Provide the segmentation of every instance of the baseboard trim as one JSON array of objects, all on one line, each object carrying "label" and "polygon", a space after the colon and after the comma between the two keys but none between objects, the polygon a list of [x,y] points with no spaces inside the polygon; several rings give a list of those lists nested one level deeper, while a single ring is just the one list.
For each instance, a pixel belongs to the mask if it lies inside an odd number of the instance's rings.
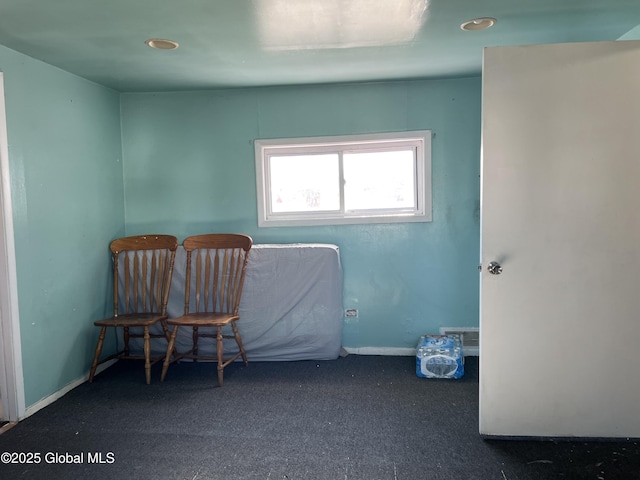
[{"label": "baseboard trim", "polygon": [[[62,397],[67,393],[88,380],[89,376],[89,371],[84,375],[74,380],[59,390],[45,397],[26,408],[23,416],[18,419],[23,420],[56,401]],[[98,374],[117,362],[117,359],[113,359],[98,366],[95,373]]]},{"label": "baseboard trim", "polygon": [[1,427],[0,428],[0,435],[4,433],[19,423],[17,422],[7,422]]},{"label": "baseboard trim", "polygon": [[350,354],[361,355],[372,355],[395,356],[415,356],[416,352],[415,348],[405,347],[343,347],[346,352]]},{"label": "baseboard trim", "polygon": [[[348,347],[342,347],[348,354],[363,355],[399,356],[416,356],[416,349],[409,347]],[[464,350],[464,356],[479,356],[479,349],[476,347],[471,347]]]}]

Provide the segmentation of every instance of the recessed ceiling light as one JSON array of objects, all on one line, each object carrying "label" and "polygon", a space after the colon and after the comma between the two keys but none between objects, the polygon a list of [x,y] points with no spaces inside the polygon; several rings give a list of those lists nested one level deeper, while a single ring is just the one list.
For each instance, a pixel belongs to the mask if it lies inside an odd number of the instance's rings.
[{"label": "recessed ceiling light", "polygon": [[177,42],[170,40],[153,38],[155,39],[149,39],[145,41],[145,44],[150,47],[155,49],[168,50],[178,49],[179,45]]},{"label": "recessed ceiling light", "polygon": [[498,21],[494,18],[488,17],[480,17],[482,18],[477,18],[464,23],[459,27],[463,30],[470,31],[481,30],[489,28],[493,26]]}]

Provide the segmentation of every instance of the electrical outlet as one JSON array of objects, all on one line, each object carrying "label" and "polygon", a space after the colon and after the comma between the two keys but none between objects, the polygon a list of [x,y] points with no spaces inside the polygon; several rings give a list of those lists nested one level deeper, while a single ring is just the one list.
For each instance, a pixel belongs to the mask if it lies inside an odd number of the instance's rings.
[{"label": "electrical outlet", "polygon": [[358,317],[358,310],[356,309],[346,309],[345,312],[345,317]]}]

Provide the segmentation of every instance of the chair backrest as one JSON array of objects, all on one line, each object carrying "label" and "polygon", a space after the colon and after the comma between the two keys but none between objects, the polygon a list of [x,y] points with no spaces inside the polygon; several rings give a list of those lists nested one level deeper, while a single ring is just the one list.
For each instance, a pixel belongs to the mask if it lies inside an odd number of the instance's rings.
[{"label": "chair backrest", "polygon": [[[206,234],[188,237],[182,242],[187,255],[185,285],[185,315],[189,313],[213,312],[237,315],[240,303],[249,254],[252,244],[251,237],[241,234]],[[193,308],[189,307],[193,302]]]},{"label": "chair backrest", "polygon": [[113,255],[114,289],[114,315],[123,314],[156,312],[166,316],[167,306],[178,241],[175,236],[154,234],[127,237],[116,239],[109,245]]}]

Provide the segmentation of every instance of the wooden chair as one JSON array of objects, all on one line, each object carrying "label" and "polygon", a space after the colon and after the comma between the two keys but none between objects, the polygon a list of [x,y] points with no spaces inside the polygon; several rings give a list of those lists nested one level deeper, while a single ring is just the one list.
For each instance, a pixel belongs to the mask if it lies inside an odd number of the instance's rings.
[{"label": "wooden chair", "polygon": [[[171,353],[175,353],[174,361],[184,358],[211,360],[217,361],[218,379],[219,385],[223,387],[223,369],[241,355],[246,366],[248,361],[236,323],[240,317],[238,313],[252,239],[248,235],[234,234],[207,234],[188,237],[184,240],[183,246],[187,254],[185,284],[185,304],[183,316],[169,319],[168,324],[173,326],[160,380],[164,381],[171,359]],[[181,354],[174,352],[175,342],[179,329],[184,326],[192,327],[192,349]],[[200,337],[216,338],[216,356],[198,354],[198,341]],[[235,338],[239,351],[229,358],[224,358],[223,338]],[[228,326],[230,326],[233,335],[229,335]],[[227,334],[222,333],[226,326]],[[199,329],[209,327],[203,331]]]},{"label": "wooden chair", "polygon": [[[176,237],[168,235],[143,235],[116,239],[109,245],[113,256],[114,294],[114,317],[98,320],[93,323],[101,329],[88,381],[92,382],[98,365],[112,359],[145,359],[146,384],[150,383],[151,365],[162,359],[164,355],[151,357],[150,338],[164,338],[169,342],[170,334],[166,323],[167,315],[167,306],[178,241]],[[123,327],[124,345],[121,351],[100,360],[106,331],[108,327]],[[132,355],[129,348],[129,338],[144,338],[143,355]],[[162,326],[163,334],[151,333],[149,328],[158,323]],[[122,286],[120,281],[119,276],[123,277]],[[120,276],[120,268],[124,269]]]}]

